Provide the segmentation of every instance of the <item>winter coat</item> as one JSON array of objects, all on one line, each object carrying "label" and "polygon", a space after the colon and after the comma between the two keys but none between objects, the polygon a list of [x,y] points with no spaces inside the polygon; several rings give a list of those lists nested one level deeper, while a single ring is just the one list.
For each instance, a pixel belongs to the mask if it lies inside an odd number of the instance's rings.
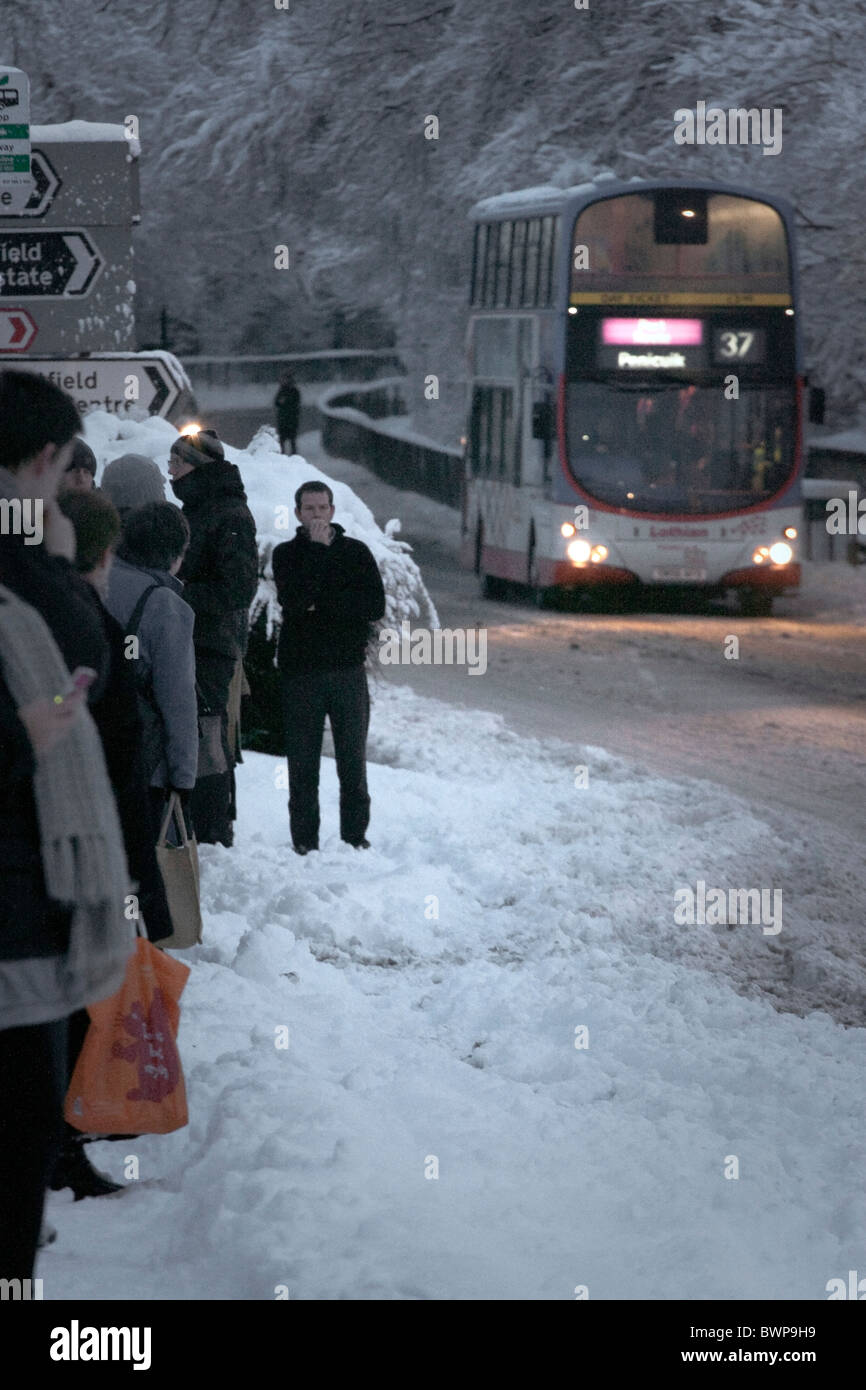
[{"label": "winter coat", "polygon": [[214,460],[197,467],[171,484],[190,526],[191,541],[179,576],[184,583],[184,598],[195,613],[194,643],[200,648],[238,659],[244,652],[249,609],[257,590],[259,565],[255,523],[248,506],[239,470],[231,462]]},{"label": "winter coat", "polygon": [[189,789],[195,785],[198,750],[195,656],[193,643],[195,616],[185,598],[183,584],[168,572],[136,566],[116,558],[110,572],[106,606],[125,634],[139,597],[154,584],[158,584],[146,600],[137,629],[139,644],[139,660],[126,662],[134,670],[142,722],[145,770],[150,785]]},{"label": "winter coat", "polygon": [[273,575],[283,615],[278,650],[278,668],[287,675],[312,670],[335,670],[364,665],[371,624],[384,616],[386,595],[372,551],[361,541],[346,536],[343,526],[333,525],[335,535],[329,546],[310,540],[304,527],[298,527],[295,538],[276,547],[273,553]]},{"label": "winter coat", "polygon": [[278,427],[287,433],[294,434],[298,425],[300,413],[300,392],[297,386],[284,385],[279,388],[274,400],[274,405]]},{"label": "winter coat", "polygon": [[138,885],[139,904],[149,940],[159,940],[172,934],[173,928],[151,831],[148,782],[145,770],[142,741],[143,735],[133,662],[126,658],[124,630],[101,603],[90,585],[93,605],[102,622],[111,653],[110,671],[104,694],[90,709],[101,738],[109,778],[115,795],[130,875]]},{"label": "winter coat", "polygon": [[0,875],[0,961],[64,955],[68,949],[71,909],[50,899],[46,891],[42,867],[40,838],[33,784],[36,760],[28,734],[18,715],[0,665],[0,841],[3,859]]},{"label": "winter coat", "polygon": [[[88,666],[98,673],[88,692],[88,704],[92,705],[104,692],[110,665],[108,646],[99,617],[93,610],[88,586],[66,558],[50,554],[43,544],[27,545],[22,535],[4,534],[0,536],[0,582],[37,610],[48,626],[70,672],[79,666]],[[0,495],[5,495],[0,479]]]}]

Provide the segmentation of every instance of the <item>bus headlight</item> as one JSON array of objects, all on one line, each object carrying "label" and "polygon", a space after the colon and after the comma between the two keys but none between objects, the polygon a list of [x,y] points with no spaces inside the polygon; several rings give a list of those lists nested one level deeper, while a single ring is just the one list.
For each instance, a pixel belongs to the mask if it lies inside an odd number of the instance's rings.
[{"label": "bus headlight", "polygon": [[569,559],[576,563],[584,563],[590,558],[591,550],[590,544],[587,540],[580,538],[570,542],[566,549],[566,553]]},{"label": "bus headlight", "polygon": [[793,526],[785,527],[783,534],[788,539],[794,539],[798,536],[797,528]]},{"label": "bus headlight", "polygon": [[560,529],[562,536],[568,538],[574,535],[576,528],[571,522],[565,522],[561,525]]},{"label": "bus headlight", "polygon": [[592,548],[590,557],[593,563],[598,563],[604,561],[607,557],[609,552],[606,546],[599,544]]},{"label": "bus headlight", "polygon": [[767,547],[761,547],[753,553],[753,563],[757,564],[761,564],[769,558],[769,551]]},{"label": "bus headlight", "polygon": [[780,541],[773,544],[769,550],[769,557],[774,564],[781,565],[789,563],[793,557],[793,551],[791,546],[785,542]]}]

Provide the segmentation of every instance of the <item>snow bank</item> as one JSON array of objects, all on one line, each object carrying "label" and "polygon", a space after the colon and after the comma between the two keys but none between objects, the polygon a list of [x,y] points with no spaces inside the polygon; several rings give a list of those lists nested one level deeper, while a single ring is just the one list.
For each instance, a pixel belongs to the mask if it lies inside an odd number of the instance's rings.
[{"label": "snow bank", "polygon": [[[126,1155],[139,1158],[139,1177],[119,1199],[73,1203],[70,1191],[49,1196],[48,1214],[60,1237],[39,1259],[45,1298],[273,1299],[283,1285],[292,1300],[572,1299],[582,1283],[592,1299],[826,1299],[826,1281],[862,1266],[866,1213],[862,1189],[863,1029],[838,1027],[826,1014],[779,1013],[766,997],[743,997],[750,976],[783,975],[808,941],[811,920],[858,914],[863,895],[861,859],[851,858],[847,877],[817,863],[795,818],[781,837],[751,808],[721,788],[642,775],[596,749],[584,749],[590,785],[577,791],[568,749],[511,735],[497,716],[460,711],[384,683],[374,686],[371,738],[372,849],[360,854],[338,841],[335,764],[323,760],[323,852],[300,859],[290,853],[282,760],[249,753],[238,771],[239,818],[235,848],[202,848],[204,943],[183,955],[193,968],[184,998],[180,1040],[189,1096],[191,1126],[172,1136],[90,1146],[95,1163],[122,1180]],[[785,892],[784,924],[777,939],[757,927],[675,926],[672,914],[676,884],[765,883],[767,863]],[[863,974],[825,948],[821,966],[863,995]]]},{"label": "snow bank", "polygon": [[[303,481],[322,480],[332,488],[335,501],[335,521],[345,527],[347,534],[366,543],[377,561],[386,591],[386,624],[397,627],[405,618],[422,627],[439,627],[439,619],[411,553],[410,545],[382,532],[368,508],[348,485],[332,478],[298,454],[288,458],[280,453],[275,429],[262,425],[245,451],[225,445],[226,457],[239,467],[256,525],[265,572],[253,608],[253,616],[267,608],[269,635],[280,616],[271,574],[270,556],[275,545],[295,535],[294,492]],[[137,453],[153,459],[165,471],[167,500],[173,500],[167,472],[168,455],[178,430],[159,416],[136,421],[98,410],[86,414],[84,435],[97,457],[97,485],[107,463],[125,453]]]}]

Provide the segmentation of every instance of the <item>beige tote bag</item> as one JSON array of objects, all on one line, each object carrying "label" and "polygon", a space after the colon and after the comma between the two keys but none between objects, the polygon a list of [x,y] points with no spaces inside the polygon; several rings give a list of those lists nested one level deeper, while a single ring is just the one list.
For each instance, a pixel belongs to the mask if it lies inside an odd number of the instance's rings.
[{"label": "beige tote bag", "polygon": [[[202,923],[200,905],[198,850],[195,837],[189,835],[179,797],[173,792],[169,799],[156,848],[157,859],[162,876],[174,931],[172,936],[159,941],[159,947],[175,950],[189,948],[202,942]],[[168,828],[173,819],[178,830],[180,843],[175,845],[167,843]]]}]

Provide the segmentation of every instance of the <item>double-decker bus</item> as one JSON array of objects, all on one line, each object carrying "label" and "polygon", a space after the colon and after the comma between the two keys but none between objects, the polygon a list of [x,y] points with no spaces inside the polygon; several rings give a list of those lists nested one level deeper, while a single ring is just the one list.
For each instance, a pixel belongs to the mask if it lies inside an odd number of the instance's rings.
[{"label": "double-decker bus", "polygon": [[462,518],[462,561],[480,575],[484,594],[494,596],[507,580],[530,586],[541,602],[552,590],[602,584],[689,586],[717,595],[736,590],[743,612],[769,614],[774,596],[798,587],[797,537],[803,450],[803,388],[792,209],[780,198],[707,182],[599,180],[574,189],[533,188],[476,204],[468,343],[469,403]]}]

